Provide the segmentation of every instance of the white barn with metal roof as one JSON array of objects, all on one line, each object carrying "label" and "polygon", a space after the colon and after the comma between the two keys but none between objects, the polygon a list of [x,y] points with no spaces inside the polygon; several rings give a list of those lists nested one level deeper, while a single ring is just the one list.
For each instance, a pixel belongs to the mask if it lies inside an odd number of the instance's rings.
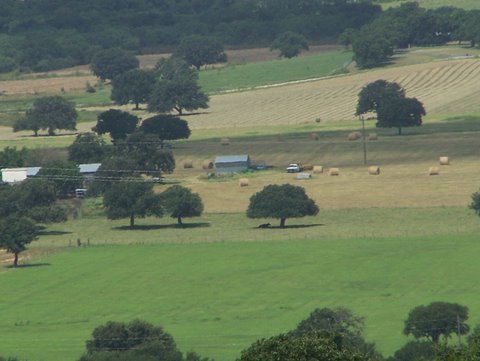
[{"label": "white barn with metal roof", "polygon": [[249,155],[230,155],[226,156],[217,156],[215,159],[215,165],[216,173],[233,173],[245,171],[250,167],[250,159]]}]

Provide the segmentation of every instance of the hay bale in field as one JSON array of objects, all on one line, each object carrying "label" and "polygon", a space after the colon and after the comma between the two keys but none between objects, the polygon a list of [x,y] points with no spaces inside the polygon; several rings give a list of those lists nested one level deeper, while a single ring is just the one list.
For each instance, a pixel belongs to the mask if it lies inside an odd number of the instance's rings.
[{"label": "hay bale in field", "polygon": [[328,175],[331,176],[338,176],[339,174],[339,168],[330,168],[328,172]]},{"label": "hay bale in field", "polygon": [[370,141],[374,141],[378,140],[378,135],[375,133],[370,133],[368,137],[369,142]]},{"label": "hay bale in field", "polygon": [[348,139],[349,141],[353,141],[357,140],[361,138],[361,133],[359,132],[351,132],[350,134],[349,132]]},{"label": "hay bale in field", "polygon": [[222,146],[225,146],[230,144],[230,139],[228,138],[221,138],[221,141],[220,142]]},{"label": "hay bale in field", "polygon": [[312,140],[313,140],[317,141],[319,138],[318,134],[314,133],[310,133],[309,135],[309,139]]},{"label": "hay bale in field", "polygon": [[311,178],[311,174],[310,173],[300,172],[302,173],[297,173],[296,178],[298,180],[302,180],[309,179]]},{"label": "hay bale in field", "polygon": [[313,172],[314,174],[318,174],[323,173],[324,169],[323,170],[323,166],[314,166],[313,168]]},{"label": "hay bale in field", "polygon": [[210,160],[204,160],[202,163],[202,169],[206,170],[211,169],[215,168],[214,167],[214,162]]},{"label": "hay bale in field", "polygon": [[368,169],[368,173],[371,175],[379,175],[380,173],[380,168],[377,166],[370,166]]},{"label": "hay bale in field", "polygon": [[313,170],[314,166],[310,164],[302,164],[301,166],[301,170],[304,171],[309,171]]},{"label": "hay bale in field", "polygon": [[193,167],[193,161],[188,159],[189,160],[185,160],[183,164],[183,168],[186,169],[194,168]]},{"label": "hay bale in field", "polygon": [[239,181],[239,186],[242,187],[249,186],[249,179],[245,178],[240,178]]},{"label": "hay bale in field", "polygon": [[441,156],[439,159],[440,166],[441,165],[448,165],[450,164],[449,159],[449,157],[445,156]]},{"label": "hay bale in field", "polygon": [[437,167],[429,167],[429,174],[430,176],[435,175],[439,175],[439,168]]}]

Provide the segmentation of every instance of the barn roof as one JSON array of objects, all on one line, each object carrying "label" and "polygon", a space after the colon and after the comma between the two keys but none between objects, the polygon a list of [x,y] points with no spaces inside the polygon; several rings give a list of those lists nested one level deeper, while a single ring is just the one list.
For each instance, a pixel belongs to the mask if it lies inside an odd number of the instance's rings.
[{"label": "barn roof", "polygon": [[101,163],[90,163],[88,164],[79,164],[78,167],[79,167],[80,173],[84,174],[85,173],[96,173],[99,168],[101,165]]},{"label": "barn roof", "polygon": [[27,177],[31,177],[36,176],[39,171],[40,171],[41,167],[27,167],[26,169],[27,173]]},{"label": "barn roof", "polygon": [[245,162],[249,162],[249,155],[228,155],[226,156],[217,156],[215,159],[215,164],[224,163],[230,163]]}]

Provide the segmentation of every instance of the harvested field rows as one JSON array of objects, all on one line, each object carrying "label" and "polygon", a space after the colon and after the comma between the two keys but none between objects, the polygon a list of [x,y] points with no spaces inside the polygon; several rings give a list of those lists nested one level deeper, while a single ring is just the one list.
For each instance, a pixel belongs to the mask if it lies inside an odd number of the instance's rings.
[{"label": "harvested field rows", "polygon": [[462,60],[443,61],[388,69],[384,69],[352,75],[265,88],[242,92],[217,95],[211,98],[210,109],[202,113],[188,118],[192,128],[203,129],[239,127],[249,127],[258,125],[301,124],[313,123],[317,118],[321,118],[322,122],[330,122],[355,119],[354,115],[358,93],[362,87],[370,82],[380,79],[398,82],[406,89],[407,95],[416,97],[423,102],[429,115],[439,115],[464,114],[480,111],[480,104],[477,96],[480,91],[480,61],[476,59],[464,59]]}]

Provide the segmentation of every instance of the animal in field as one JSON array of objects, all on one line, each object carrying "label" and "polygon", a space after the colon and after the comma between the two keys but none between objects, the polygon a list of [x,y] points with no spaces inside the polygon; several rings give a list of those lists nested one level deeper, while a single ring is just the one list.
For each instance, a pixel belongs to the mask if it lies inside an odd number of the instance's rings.
[{"label": "animal in field", "polygon": [[260,228],[267,228],[272,224],[268,223],[263,223],[265,224],[261,224],[257,227]]}]

